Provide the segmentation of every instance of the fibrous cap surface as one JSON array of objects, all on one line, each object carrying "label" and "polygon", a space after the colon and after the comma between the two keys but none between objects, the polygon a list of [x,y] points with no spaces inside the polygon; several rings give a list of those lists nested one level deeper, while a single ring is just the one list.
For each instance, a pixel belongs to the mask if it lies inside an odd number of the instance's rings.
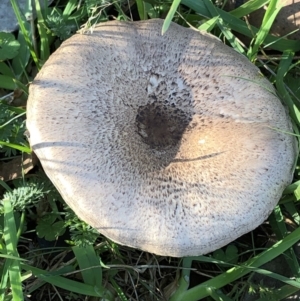
[{"label": "fibrous cap surface", "polygon": [[114,21],[97,26],[92,34],[76,35],[66,41],[48,60],[30,88],[27,125],[30,133],[31,146],[41,161],[46,172],[65,200],[80,217],[111,239],[119,243],[162,255],[179,256],[197,255],[207,253],[223,246],[262,223],[277,203],[286,185],[290,183],[295,155],[295,139],[284,132],[291,132],[291,125],[285,110],[270,84],[248,60],[209,35],[172,24],[166,34],[161,37],[162,19],[130,23]]}]

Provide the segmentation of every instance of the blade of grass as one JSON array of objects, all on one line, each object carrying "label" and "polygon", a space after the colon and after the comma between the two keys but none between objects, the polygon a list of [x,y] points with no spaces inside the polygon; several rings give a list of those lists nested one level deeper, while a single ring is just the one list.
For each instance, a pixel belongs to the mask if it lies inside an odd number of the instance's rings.
[{"label": "blade of grass", "polygon": [[49,58],[50,54],[50,50],[47,32],[46,29],[44,18],[41,11],[41,7],[39,3],[39,0],[35,0],[35,4],[37,16],[37,26],[39,33],[41,41],[40,57],[43,63]]},{"label": "blade of grass", "polygon": [[[4,241],[5,241],[7,254],[12,256],[19,257],[17,249],[17,234],[16,225],[14,217],[13,210],[10,200],[4,198],[3,202],[4,210]],[[18,260],[14,260],[10,259],[9,264],[8,270],[9,276],[10,288],[12,292],[13,300],[18,301],[24,300],[23,296],[22,287],[22,283],[20,269],[20,263]]]},{"label": "blade of grass", "polygon": [[286,188],[283,193],[284,194],[290,194],[294,193],[294,191],[298,188],[300,188],[300,181],[297,181],[291,184],[287,187]]},{"label": "blade of grass", "polygon": [[11,260],[7,259],[9,260],[6,260],[1,270],[2,274],[1,272],[0,290],[0,301],[4,301],[6,297],[7,287],[9,275],[9,268],[11,264]]},{"label": "blade of grass", "polygon": [[11,192],[12,190],[4,181],[0,179],[0,184],[5,190],[6,188],[6,190]]},{"label": "blade of grass", "polygon": [[1,145],[13,148],[26,153],[31,153],[31,150],[29,146],[23,146],[11,143],[7,143],[7,142],[0,141],[0,145]]},{"label": "blade of grass", "polygon": [[[26,110],[20,107],[14,107],[5,103],[5,107],[9,108],[9,110],[17,114],[20,114],[26,112]],[[1,101],[0,103],[1,105]]]},{"label": "blade of grass", "polygon": [[248,1],[243,4],[237,8],[231,11],[230,10],[230,14],[238,18],[240,18],[253,12],[257,10],[265,5],[271,1],[269,0],[259,0],[255,1]]},{"label": "blade of grass", "polygon": [[142,0],[136,0],[136,3],[140,19],[141,20],[146,20],[148,19],[148,15],[147,14],[145,2]]},{"label": "blade of grass", "polygon": [[63,15],[65,19],[69,19],[68,18],[72,13],[75,9],[77,5],[78,0],[69,0],[67,3],[63,12]]},{"label": "blade of grass", "polygon": [[293,61],[294,53],[291,51],[287,50],[286,52],[285,50],[280,61],[276,76],[276,87],[282,99],[287,106],[288,106],[290,114],[292,118],[296,124],[300,124],[300,114],[299,110],[296,105],[291,98],[285,86],[284,82],[284,78],[287,73],[288,72],[291,65],[292,59]]},{"label": "blade of grass", "polygon": [[105,300],[114,301],[114,296],[109,290],[105,289],[100,290],[91,285],[68,279],[64,277],[55,275],[51,272],[42,270],[32,266],[26,265],[28,264],[21,263],[22,268],[27,271],[32,271],[33,275],[42,280],[46,282],[66,290],[72,292],[88,296],[101,297]]},{"label": "blade of grass", "polygon": [[213,300],[220,301],[233,301],[232,299],[226,296],[226,295],[219,291],[209,287],[208,289],[207,287],[207,291],[209,295]]},{"label": "blade of grass", "polygon": [[219,16],[217,16],[213,18],[201,24],[202,25],[198,27],[199,30],[203,30],[204,31],[209,32],[214,28],[217,23],[219,19]]},{"label": "blade of grass", "polygon": [[283,239],[284,236],[285,238],[287,234],[287,230],[284,221],[283,214],[282,214],[280,206],[277,205],[272,213],[269,218],[269,221],[276,236],[278,240]]},{"label": "blade of grass", "polygon": [[221,20],[219,20],[218,25],[227,40],[228,40],[232,47],[234,49],[238,52],[242,54],[242,55],[246,55],[246,53],[242,46],[241,45],[237,40],[235,36],[231,33],[231,31],[227,29],[224,25],[223,21]]},{"label": "blade of grass", "polygon": [[170,301],[185,301],[183,300],[195,301],[208,296],[207,288],[210,287],[217,289],[222,287],[250,273],[253,269],[258,267],[270,261],[278,256],[284,252],[292,246],[299,241],[300,233],[300,228],[297,228],[296,230],[280,241],[275,244],[270,248],[256,256],[248,260],[242,265],[232,268],[226,271],[226,272],[188,290],[190,275],[189,275],[192,262],[194,260],[202,261],[205,256],[194,257],[190,257],[184,258],[183,263],[184,271],[183,269],[182,275],[179,281],[179,285],[177,290],[170,299]]},{"label": "blade of grass", "polygon": [[294,280],[284,276],[278,274],[267,270],[257,268],[256,267],[253,271],[260,274],[265,276],[268,277],[278,280],[284,283],[297,288],[300,289],[300,283],[298,280]]},{"label": "blade of grass", "polygon": [[[216,7],[216,10],[219,16],[223,19],[224,23],[228,25],[231,29],[237,32],[252,38],[252,33],[245,22],[241,20],[227,12],[223,11],[223,10]],[[267,35],[266,39],[265,39],[264,43],[268,44],[269,43],[276,42],[272,45],[272,49],[282,51],[289,50],[296,51],[300,50],[300,41],[286,40],[278,40],[277,38],[270,35]],[[210,12],[205,5],[203,1],[185,0],[181,0],[181,3],[192,9],[201,15],[208,18],[212,18],[213,17]],[[252,26],[252,31],[257,34],[258,29]]]},{"label": "blade of grass", "polygon": [[[25,72],[26,75],[25,65],[26,67],[28,63],[31,55],[31,53],[27,43],[22,31],[18,31],[18,40],[20,44],[20,48],[18,54],[12,61],[12,66],[15,76],[15,77],[19,79]],[[31,32],[31,24],[27,23],[24,24],[26,32]]]},{"label": "blade of grass", "polygon": [[121,288],[116,282],[113,278],[110,278],[110,281],[113,286],[115,289],[121,301],[128,301],[127,297],[126,296]]},{"label": "blade of grass", "polygon": [[0,101],[1,106],[3,106],[3,107],[8,109],[13,112],[17,114],[21,114],[27,111],[21,107],[14,107],[10,105],[8,105],[5,101],[4,104]]},{"label": "blade of grass", "polygon": [[10,259],[15,260],[23,261],[27,261],[27,260],[22,258],[11,255],[4,254],[0,254],[0,258]]},{"label": "blade of grass", "polygon": [[283,3],[280,4],[278,0],[271,0],[263,18],[261,26],[259,30],[256,35],[253,46],[250,45],[248,52],[248,57],[252,62],[257,56],[257,54],[259,49],[263,43],[266,38],[277,15],[283,6]]},{"label": "blade of grass", "polygon": [[24,24],[27,21],[23,19],[17,3],[16,0],[10,0],[11,4],[17,19],[21,30],[23,34],[28,47],[30,51],[32,57],[38,69],[40,70],[41,66],[40,67],[39,61],[37,55],[34,50],[34,48],[30,39],[29,34]]},{"label": "blade of grass", "polygon": [[[93,246],[79,247],[76,246],[72,248],[72,249],[75,255],[80,268],[84,283],[95,286],[96,287],[100,290],[102,289],[102,269],[99,258],[96,254],[94,249]],[[99,268],[94,268],[97,267]]]},{"label": "blade of grass", "polygon": [[294,195],[295,197],[298,202],[300,199],[300,186],[298,186],[296,190],[295,188]]},{"label": "blade of grass", "polygon": [[20,117],[25,115],[26,113],[27,112],[23,112],[21,113],[16,116],[15,116],[5,123],[1,125],[0,124],[0,129],[6,126],[14,120]]},{"label": "blade of grass", "polygon": [[[285,35],[281,36],[277,38],[277,41],[281,41],[280,40],[289,38],[290,34],[291,36],[292,34],[297,32],[299,30],[296,30],[292,31]],[[272,44],[276,41],[269,43],[270,44],[264,43],[266,44],[262,47],[264,48],[271,48]]]},{"label": "blade of grass", "polygon": [[[285,300],[285,298],[289,297],[289,296],[294,294],[298,292],[299,290],[298,288],[290,286],[291,285],[286,285],[277,290],[273,289],[274,294],[278,299],[276,300]],[[266,301],[265,297],[263,297],[256,300],[257,301]]]},{"label": "blade of grass", "polygon": [[[277,205],[272,213],[269,218],[269,221],[273,231],[275,234],[278,240],[282,239],[287,236],[288,232],[285,224],[283,215],[280,206]],[[286,255],[284,257],[290,268],[292,272],[295,277],[299,278],[300,273],[300,269],[297,257],[292,247],[283,253]]]},{"label": "blade of grass", "polygon": [[172,4],[168,13],[164,21],[162,28],[162,35],[167,31],[174,16],[179,5],[181,1],[182,0],[173,0]]},{"label": "blade of grass", "polygon": [[28,96],[29,92],[28,87],[23,84],[18,80],[17,79],[13,79],[14,82],[17,86],[18,87]]},{"label": "blade of grass", "polygon": [[[40,279],[38,280],[40,281],[36,281],[26,289],[27,294],[31,294],[35,291],[42,287],[46,282]],[[75,271],[74,270],[73,266],[68,266],[70,265],[66,266],[65,266],[59,269],[60,275],[64,274],[64,272],[67,273],[73,271]],[[24,273],[25,274],[31,274],[34,278],[34,276],[30,270],[29,270]],[[46,256],[46,253],[42,253],[45,254]]]},{"label": "blade of grass", "polygon": [[287,202],[289,203],[285,203],[284,206],[287,211],[293,219],[295,223],[299,226],[300,224],[300,216],[298,212],[294,202]]},{"label": "blade of grass", "polygon": [[210,12],[212,16],[217,17],[218,17],[218,19],[217,23],[222,32],[226,38],[230,43],[233,48],[238,52],[245,55],[246,54],[243,48],[237,41],[235,37],[231,32],[231,31],[226,28],[222,19],[220,19],[217,11],[215,6],[214,6],[210,0],[203,0],[203,1],[207,8]]}]

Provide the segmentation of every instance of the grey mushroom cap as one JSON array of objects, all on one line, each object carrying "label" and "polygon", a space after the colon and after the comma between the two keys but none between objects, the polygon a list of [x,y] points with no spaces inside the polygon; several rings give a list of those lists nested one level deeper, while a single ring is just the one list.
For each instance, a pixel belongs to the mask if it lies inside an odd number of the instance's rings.
[{"label": "grey mushroom cap", "polygon": [[30,87],[27,116],[27,123],[32,148],[39,158],[45,171],[64,199],[80,218],[114,241],[118,243],[161,255],[178,257],[205,254],[225,245],[258,226],[266,219],[279,200],[285,187],[290,183],[297,149],[295,138],[285,132],[292,132],[291,123],[285,109],[276,95],[272,86],[248,60],[213,37],[172,23],[165,35],[161,36],[162,20],[132,22],[113,21],[99,25],[89,34],[78,34],[64,42],[46,63]]}]

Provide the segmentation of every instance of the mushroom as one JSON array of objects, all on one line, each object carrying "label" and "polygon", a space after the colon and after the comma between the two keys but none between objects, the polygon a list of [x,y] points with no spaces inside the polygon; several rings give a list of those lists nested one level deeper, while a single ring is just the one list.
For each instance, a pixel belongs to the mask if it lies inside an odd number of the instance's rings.
[{"label": "mushroom", "polygon": [[166,34],[161,35],[163,20],[154,19],[149,21],[131,22],[112,21],[99,25],[90,34],[77,34],[64,42],[45,64],[30,87],[27,126],[30,133],[30,145],[39,158],[45,171],[64,199],[78,216],[107,237],[118,243],[161,255],[178,257],[208,253],[225,245],[258,226],[266,219],[280,198],[285,187],[291,182],[296,150],[295,137],[286,133],[292,131],[291,123],[284,108],[271,85],[247,59],[212,36],[172,23]]}]

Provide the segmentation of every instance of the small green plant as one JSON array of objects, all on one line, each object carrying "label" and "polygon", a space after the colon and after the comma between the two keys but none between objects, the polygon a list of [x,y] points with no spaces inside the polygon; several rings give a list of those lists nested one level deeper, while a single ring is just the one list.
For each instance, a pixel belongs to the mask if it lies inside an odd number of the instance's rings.
[{"label": "small green plant", "polygon": [[96,230],[79,219],[69,207],[65,206],[65,208],[64,212],[66,213],[64,226],[69,227],[70,235],[70,239],[69,243],[80,247],[84,247],[93,245],[96,241],[99,236],[99,234]]},{"label": "small green plant", "polygon": [[[28,143],[26,138],[24,134],[26,129],[25,124],[25,119],[24,117],[25,113],[24,109],[14,107],[9,105],[4,101],[0,101],[0,108],[1,106],[0,115],[0,142],[3,142],[9,145],[19,145],[24,147],[25,150],[26,146],[28,149]],[[9,157],[13,155],[16,155],[17,151],[16,149],[5,145],[0,143],[0,152],[4,153],[5,157]]]},{"label": "small green plant", "polygon": [[18,53],[20,47],[20,43],[17,41],[16,41],[14,36],[12,35],[14,34],[4,32],[0,32],[0,61],[4,61],[5,60],[14,58]]}]

